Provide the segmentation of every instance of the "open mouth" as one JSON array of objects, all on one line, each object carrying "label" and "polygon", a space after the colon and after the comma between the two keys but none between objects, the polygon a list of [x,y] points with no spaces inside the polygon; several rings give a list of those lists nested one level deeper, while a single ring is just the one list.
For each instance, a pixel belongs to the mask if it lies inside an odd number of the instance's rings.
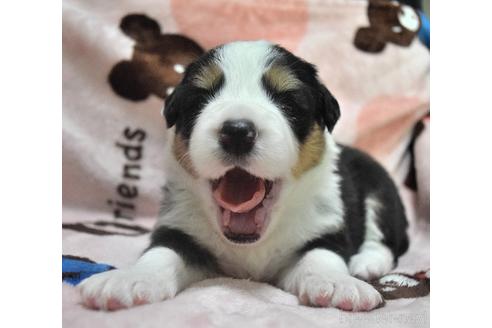
[{"label": "open mouth", "polygon": [[232,242],[241,244],[252,243],[258,241],[268,225],[271,210],[277,198],[279,186],[280,182],[268,180],[255,176],[242,169],[235,167],[227,172],[224,176],[211,182],[213,196],[220,210],[219,220],[219,224],[225,237]]}]

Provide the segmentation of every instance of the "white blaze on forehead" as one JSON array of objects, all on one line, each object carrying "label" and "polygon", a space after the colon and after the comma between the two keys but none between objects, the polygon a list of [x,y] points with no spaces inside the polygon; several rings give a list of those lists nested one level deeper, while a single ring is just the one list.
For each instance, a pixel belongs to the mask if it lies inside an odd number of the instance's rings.
[{"label": "white blaze on forehead", "polygon": [[412,7],[406,5],[402,5],[401,10],[398,14],[398,19],[401,25],[407,29],[413,32],[417,31],[419,27],[419,19],[416,12],[415,11]]},{"label": "white blaze on forehead", "polygon": [[246,98],[252,95],[256,97],[264,93],[262,86],[261,79],[267,67],[275,53],[271,43],[264,41],[257,41],[253,42],[243,41],[228,44],[222,47],[218,53],[218,63],[224,74],[226,82],[223,88],[222,94],[233,97]]}]

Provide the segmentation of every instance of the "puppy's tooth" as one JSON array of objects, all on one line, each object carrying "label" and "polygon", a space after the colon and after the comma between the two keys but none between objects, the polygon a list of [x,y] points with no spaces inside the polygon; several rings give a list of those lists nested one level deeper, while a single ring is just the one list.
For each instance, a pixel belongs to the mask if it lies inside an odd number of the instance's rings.
[{"label": "puppy's tooth", "polygon": [[264,222],[264,215],[266,210],[264,206],[262,204],[256,211],[254,219],[254,221],[257,226],[261,228]]},{"label": "puppy's tooth", "polygon": [[226,227],[228,227],[230,223],[231,213],[231,211],[226,209],[225,211],[224,209],[223,218],[223,225]]}]

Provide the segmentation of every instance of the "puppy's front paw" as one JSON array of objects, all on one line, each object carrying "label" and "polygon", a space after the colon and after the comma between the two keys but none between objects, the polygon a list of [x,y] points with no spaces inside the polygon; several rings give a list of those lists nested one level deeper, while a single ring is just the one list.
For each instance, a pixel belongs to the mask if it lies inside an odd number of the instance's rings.
[{"label": "puppy's front paw", "polygon": [[349,264],[349,268],[350,274],[366,281],[369,281],[378,278],[391,271],[393,264],[393,257],[390,251],[386,247],[382,246],[379,249],[365,250],[351,257]]},{"label": "puppy's front paw", "polygon": [[151,272],[135,267],[125,269],[113,270],[95,275],[83,281],[79,286],[83,302],[88,307],[93,309],[110,310],[110,311],[148,303],[158,302],[168,298],[174,297],[178,291],[178,285],[176,280],[171,277],[168,279],[161,273]]},{"label": "puppy's front paw", "polygon": [[348,311],[368,311],[373,309],[380,305],[383,301],[382,297],[374,288],[374,287],[363,281],[347,275],[339,274],[331,276],[310,275],[300,280],[298,288],[298,296],[303,304],[320,307],[334,307]]}]

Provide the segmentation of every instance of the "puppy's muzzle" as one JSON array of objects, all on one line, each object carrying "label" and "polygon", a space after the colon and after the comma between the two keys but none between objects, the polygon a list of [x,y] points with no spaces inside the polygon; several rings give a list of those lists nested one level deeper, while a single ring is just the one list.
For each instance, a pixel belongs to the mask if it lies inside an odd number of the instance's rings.
[{"label": "puppy's muzzle", "polygon": [[219,132],[219,143],[222,148],[227,154],[239,157],[249,154],[253,148],[257,137],[257,131],[253,122],[243,119],[237,120],[229,120],[224,122]]}]

